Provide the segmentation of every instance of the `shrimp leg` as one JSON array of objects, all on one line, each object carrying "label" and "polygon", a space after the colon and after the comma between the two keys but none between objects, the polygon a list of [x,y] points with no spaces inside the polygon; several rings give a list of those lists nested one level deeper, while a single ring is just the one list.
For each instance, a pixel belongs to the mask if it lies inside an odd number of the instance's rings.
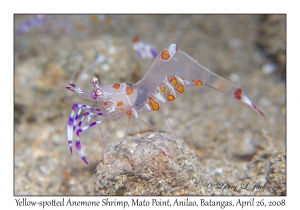
[{"label": "shrimp leg", "polygon": [[[113,115],[104,115],[104,113],[100,112],[100,108],[91,107],[86,105],[80,104],[74,104],[72,108],[72,109],[68,123],[67,130],[67,134],[68,142],[71,154],[72,154],[72,152],[73,132],[77,133],[76,134],[76,148],[78,153],[83,161],[87,164],[88,164],[87,160],[81,147],[81,143],[80,141],[79,134],[87,129],[103,122],[106,121],[114,120],[119,118],[121,118]],[[85,117],[88,117],[88,121],[89,121],[91,116],[106,116],[107,118],[101,120],[95,121],[89,124],[82,127],[82,123]],[[76,130],[76,121],[78,120],[80,112],[83,107],[92,111],[98,111],[95,113],[89,112],[85,112],[82,117],[78,123],[78,127]],[[79,108],[79,109],[75,117],[74,116],[75,108]]]}]

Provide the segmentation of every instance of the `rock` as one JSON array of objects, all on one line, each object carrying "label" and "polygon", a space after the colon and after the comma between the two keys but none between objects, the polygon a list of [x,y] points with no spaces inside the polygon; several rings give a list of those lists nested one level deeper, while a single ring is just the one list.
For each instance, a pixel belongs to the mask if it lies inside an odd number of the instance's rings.
[{"label": "rock", "polygon": [[165,133],[146,132],[144,133],[130,136],[125,140],[110,145],[106,151],[104,158],[104,165],[102,160],[97,167],[96,172],[96,177],[94,189],[95,195],[200,195],[204,190],[203,183],[204,179],[201,176],[203,167],[193,151],[189,149],[183,140],[174,140],[173,135]]}]

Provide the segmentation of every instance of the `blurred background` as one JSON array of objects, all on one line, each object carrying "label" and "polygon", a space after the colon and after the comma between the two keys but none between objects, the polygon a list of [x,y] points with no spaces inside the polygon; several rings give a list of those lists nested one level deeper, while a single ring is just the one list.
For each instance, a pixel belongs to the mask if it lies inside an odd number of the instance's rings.
[{"label": "blurred background", "polygon": [[[123,82],[136,83],[147,72],[156,55],[173,43],[177,43],[179,48],[207,68],[242,88],[248,96],[266,115],[265,119],[245,105],[214,90],[203,87],[186,89],[184,93],[163,110],[171,123],[177,136],[185,141],[195,152],[205,167],[203,177],[207,177],[213,181],[224,180],[232,184],[243,181],[267,183],[279,186],[276,190],[240,191],[236,194],[285,195],[286,98],[286,15],[280,15],[93,15],[49,15],[14,15],[14,22],[14,130],[15,134],[14,149],[14,195],[93,195],[94,175],[96,166],[100,162],[102,150],[99,129],[94,127],[81,134],[81,144],[89,162],[88,166],[81,160],[76,151],[71,155],[67,144],[66,129],[72,105],[78,103],[97,106],[95,102],[84,99],[65,88],[72,79],[75,83],[81,71],[101,55],[103,61],[95,71],[101,83]],[[151,112],[141,116],[145,121],[162,131],[171,132],[170,128],[160,112]],[[127,120],[105,138],[106,145],[123,137]],[[101,124],[101,131],[115,126],[116,121]],[[131,135],[139,131],[133,119],[129,132]],[[222,189],[207,194],[223,194]]]}]

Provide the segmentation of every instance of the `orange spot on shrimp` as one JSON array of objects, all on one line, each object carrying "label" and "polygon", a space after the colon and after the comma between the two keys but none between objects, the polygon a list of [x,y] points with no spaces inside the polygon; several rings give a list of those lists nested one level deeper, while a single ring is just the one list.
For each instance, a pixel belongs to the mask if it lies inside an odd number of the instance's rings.
[{"label": "orange spot on shrimp", "polygon": [[168,100],[171,101],[175,100],[175,96],[170,94],[168,94],[167,97]]},{"label": "orange spot on shrimp", "polygon": [[163,50],[160,55],[160,57],[162,60],[166,60],[166,61],[170,59],[170,54],[168,50]]},{"label": "orange spot on shrimp", "polygon": [[132,39],[132,40],[134,43],[139,41],[139,35],[135,35]]},{"label": "orange spot on shrimp", "polygon": [[234,96],[235,98],[239,100],[241,100],[242,96],[242,91],[239,87],[236,91],[235,89]]},{"label": "orange spot on shrimp", "polygon": [[176,77],[172,76],[168,76],[168,81],[174,84],[175,86],[177,84],[177,80]]},{"label": "orange spot on shrimp", "polygon": [[133,93],[133,89],[129,86],[127,84],[126,90],[126,94],[129,95]]},{"label": "orange spot on shrimp", "polygon": [[203,81],[199,80],[192,80],[192,81],[196,86],[200,86],[203,85]]},{"label": "orange spot on shrimp", "polygon": [[132,112],[131,111],[127,111],[128,118],[131,118]]},{"label": "orange spot on shrimp", "polygon": [[165,88],[162,84],[160,87],[159,85],[159,89],[163,92],[165,92]]},{"label": "orange spot on shrimp", "polygon": [[124,108],[122,108],[118,109],[122,112],[124,111]]},{"label": "orange spot on shrimp", "polygon": [[155,100],[154,102],[153,96],[149,96],[148,99],[150,105],[153,110],[159,110],[159,102],[158,104]]},{"label": "orange spot on shrimp", "polygon": [[175,88],[178,92],[183,93],[184,91],[184,86],[180,84],[177,84],[175,87]]},{"label": "orange spot on shrimp", "polygon": [[121,102],[120,100],[117,104],[117,106],[122,106],[123,104],[122,100]]},{"label": "orange spot on shrimp", "polygon": [[114,83],[116,84],[112,85],[113,88],[118,89],[119,89],[120,85],[119,83]]},{"label": "orange spot on shrimp", "polygon": [[107,106],[107,102],[105,100],[103,103],[104,106]]}]

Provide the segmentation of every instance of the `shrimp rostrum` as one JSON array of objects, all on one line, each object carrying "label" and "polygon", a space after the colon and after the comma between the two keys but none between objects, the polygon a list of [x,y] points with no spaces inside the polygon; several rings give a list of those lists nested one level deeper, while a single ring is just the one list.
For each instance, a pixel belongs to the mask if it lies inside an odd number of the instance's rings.
[{"label": "shrimp rostrum", "polygon": [[[155,60],[150,68],[142,79],[135,84],[125,83],[115,83],[103,85],[99,85],[98,78],[93,75],[86,73],[89,67],[82,73],[78,80],[78,85],[72,82],[65,88],[67,88],[77,93],[84,98],[94,100],[99,102],[101,108],[94,107],[83,104],[74,104],[72,108],[67,127],[67,134],[70,151],[72,152],[73,132],[76,136],[76,148],[82,160],[87,164],[87,160],[82,150],[79,136],[81,132],[85,131],[91,127],[106,121],[118,119],[122,118],[121,123],[126,116],[129,120],[132,116],[139,119],[139,114],[158,110],[170,102],[175,100],[178,95],[182,94],[187,86],[206,86],[222,92],[248,105],[264,117],[263,112],[258,109],[249,99],[241,89],[230,82],[207,69],[201,65],[187,54],[179,50],[177,44],[171,44],[168,49],[162,51]],[[80,84],[83,79],[86,81],[89,76],[89,85],[81,88]],[[87,110],[80,119],[79,116],[82,110]],[[88,119],[86,125],[83,126],[84,118]],[[100,120],[93,120],[93,122],[89,122],[91,118],[96,118]],[[121,124],[119,123],[114,128]]]}]

